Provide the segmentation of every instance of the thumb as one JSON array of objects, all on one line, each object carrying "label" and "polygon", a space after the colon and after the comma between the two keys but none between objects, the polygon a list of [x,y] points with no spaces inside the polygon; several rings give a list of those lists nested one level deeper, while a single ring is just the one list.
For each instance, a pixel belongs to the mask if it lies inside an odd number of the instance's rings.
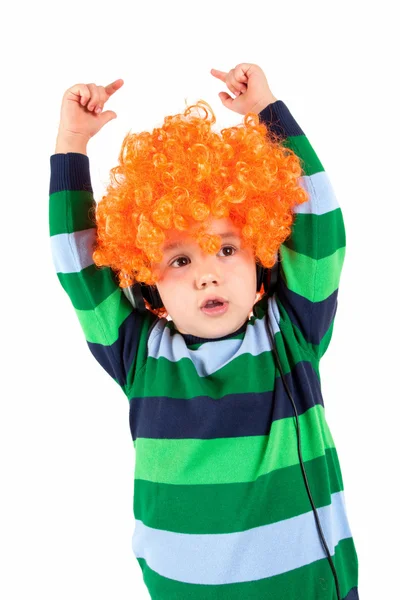
[{"label": "thumb", "polygon": [[106,124],[113,119],[117,117],[116,113],[114,111],[108,110],[98,115],[98,116],[100,123],[100,128],[102,127]]},{"label": "thumb", "polygon": [[233,102],[233,100],[229,95],[228,93],[224,92],[220,92],[219,95],[221,101],[225,107],[230,108]]}]

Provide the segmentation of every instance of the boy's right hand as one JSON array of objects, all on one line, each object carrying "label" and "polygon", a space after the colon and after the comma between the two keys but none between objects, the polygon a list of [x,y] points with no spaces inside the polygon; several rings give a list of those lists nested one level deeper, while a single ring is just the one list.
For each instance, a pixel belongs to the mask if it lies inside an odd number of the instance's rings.
[{"label": "boy's right hand", "polygon": [[[118,79],[105,87],[93,84],[77,84],[68,89],[64,94],[62,102],[58,135],[58,139],[76,137],[87,143],[103,126],[111,120],[117,117],[116,113],[110,110],[101,112],[105,104],[108,100],[124,83],[122,79]],[[100,106],[100,111],[96,114],[95,109]]]}]

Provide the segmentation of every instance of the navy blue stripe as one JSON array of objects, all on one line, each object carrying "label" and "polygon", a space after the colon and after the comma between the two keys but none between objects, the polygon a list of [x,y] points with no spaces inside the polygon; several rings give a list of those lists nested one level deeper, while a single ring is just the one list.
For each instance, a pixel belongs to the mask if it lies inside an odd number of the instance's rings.
[{"label": "navy blue stripe", "polygon": [[270,131],[284,140],[288,136],[297,136],[304,135],[303,131],[292,115],[284,102],[279,100],[269,105],[259,113],[260,120],[265,123]]},{"label": "navy blue stripe", "polygon": [[87,191],[93,193],[92,189],[88,156],[81,153],[59,153],[51,155],[50,160],[51,174],[49,191],[50,195],[57,192],[66,190],[75,191]]},{"label": "navy blue stripe", "polygon": [[[261,393],[252,393],[230,394],[216,400],[206,396],[199,396],[189,400],[162,396],[140,398],[134,396],[130,401],[129,417],[131,434],[134,441],[139,437],[162,439],[210,439],[228,437],[256,436],[269,434],[272,424],[276,420],[293,416],[294,412],[292,404],[280,377],[277,377],[275,390]],[[302,414],[317,404],[324,406],[319,379],[311,364],[305,361],[299,363],[284,377],[293,397],[298,414]]]},{"label": "navy blue stripe", "polygon": [[[140,313],[134,310],[123,322],[119,328],[118,333],[118,339],[112,344],[108,346],[91,342],[87,343],[92,354],[109,375],[117,381],[122,386],[126,385],[127,381],[127,373],[131,370],[135,371],[139,343],[142,335],[142,330],[145,320],[144,316]],[[159,318],[154,314],[154,321]],[[115,357],[119,359],[116,364]]]},{"label": "navy blue stripe", "polygon": [[120,386],[124,386],[126,383],[126,374],[120,363],[116,362],[114,352],[116,352],[118,343],[117,342],[111,346],[105,346],[97,343],[87,342],[90,350],[94,357],[105,370]]},{"label": "navy blue stripe", "polygon": [[276,292],[277,299],[280,301],[287,312],[291,321],[301,332],[305,340],[310,343],[315,345],[319,345],[332,323],[335,317],[337,309],[338,288],[329,297],[322,301],[316,302],[311,302],[306,298],[288,289],[288,288],[282,277],[278,277]]},{"label": "navy blue stripe", "polygon": [[355,588],[352,588],[343,600],[359,600],[358,588],[357,587],[353,587]]}]

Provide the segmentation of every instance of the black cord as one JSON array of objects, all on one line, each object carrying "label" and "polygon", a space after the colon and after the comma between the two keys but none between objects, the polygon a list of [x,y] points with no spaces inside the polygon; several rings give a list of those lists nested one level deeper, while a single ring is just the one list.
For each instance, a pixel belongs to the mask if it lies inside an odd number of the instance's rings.
[{"label": "black cord", "polygon": [[336,589],[338,600],[341,600],[340,590],[338,578],[326,541],[323,534],[317,511],[316,510],[308,483],[307,477],[304,466],[301,452],[300,431],[300,425],[298,419],[298,415],[294,401],[285,380],[282,367],[281,366],[277,352],[273,333],[270,328],[270,325],[268,313],[268,304],[266,310],[266,317],[267,329],[271,344],[281,375],[282,381],[289,396],[295,412],[297,429],[298,445],[298,454],[307,491],[313,509],[318,531],[334,576]]}]

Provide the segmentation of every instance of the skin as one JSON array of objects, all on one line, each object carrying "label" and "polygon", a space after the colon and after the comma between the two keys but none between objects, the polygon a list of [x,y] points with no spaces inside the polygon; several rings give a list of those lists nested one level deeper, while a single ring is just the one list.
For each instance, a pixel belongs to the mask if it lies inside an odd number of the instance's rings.
[{"label": "skin", "polygon": [[[220,234],[231,231],[237,235],[223,239],[220,250],[215,254],[209,254],[202,251],[199,245],[184,232],[169,232],[163,247],[172,242],[179,242],[183,244],[181,247],[164,251],[161,263],[153,264],[158,280],[156,285],[165,307],[178,330],[183,333],[212,339],[222,337],[237,330],[248,320],[256,299],[256,265],[254,256],[250,248],[244,248],[240,238],[240,232],[229,219],[210,219],[208,232]],[[227,313],[219,316],[209,316],[199,308],[208,295],[218,295],[229,301]]]},{"label": "skin", "polygon": [[225,84],[235,97],[233,99],[227,92],[220,92],[219,95],[221,101],[226,108],[243,115],[249,112],[259,113],[270,104],[278,100],[271,91],[266,77],[261,68],[257,65],[249,63],[240,63],[234,68],[227,72],[211,69],[211,74]]},{"label": "skin", "polygon": [[[88,84],[79,83],[66,90],[62,101],[58,134],[56,144],[55,153],[76,152],[86,154],[88,141],[94,136],[109,122],[118,116],[113,110],[103,111],[105,105],[115,92],[119,90],[124,84],[123,79],[118,79],[104,87],[93,83]],[[219,97],[223,105],[228,109],[243,115],[249,112],[259,113],[271,103],[278,101],[270,89],[267,79],[262,69],[257,65],[250,63],[240,63],[228,72],[224,72],[216,69],[210,69],[211,75],[223,82],[235,97],[233,98],[225,91],[219,93]]]}]

